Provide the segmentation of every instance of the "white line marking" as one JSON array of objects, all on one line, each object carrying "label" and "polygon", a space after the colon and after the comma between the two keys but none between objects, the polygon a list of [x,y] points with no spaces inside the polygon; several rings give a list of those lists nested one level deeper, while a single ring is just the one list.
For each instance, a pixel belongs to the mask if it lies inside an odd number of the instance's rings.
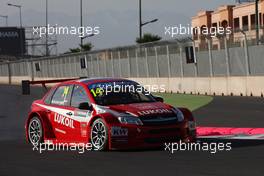
[{"label": "white line marking", "polygon": [[237,134],[235,135],[225,135],[209,136],[199,136],[198,139],[234,139],[249,140],[264,140],[264,134],[253,135],[241,134]]}]

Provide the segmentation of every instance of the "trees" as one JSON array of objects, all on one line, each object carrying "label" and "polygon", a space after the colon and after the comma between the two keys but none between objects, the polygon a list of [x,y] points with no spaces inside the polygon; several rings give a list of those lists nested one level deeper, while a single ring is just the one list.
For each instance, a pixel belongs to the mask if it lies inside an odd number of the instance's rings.
[{"label": "trees", "polygon": [[80,48],[71,48],[70,47],[69,52],[66,53],[77,53],[81,51]]},{"label": "trees", "polygon": [[90,43],[86,43],[82,45],[79,46],[81,47],[81,51],[91,51],[93,47],[94,46]]},{"label": "trees", "polygon": [[145,33],[141,39],[139,38],[136,39],[136,41],[138,44],[145,43],[153,42],[158,41],[162,39],[162,37],[160,37],[160,36],[149,33]]},{"label": "trees", "polygon": [[80,44],[78,48],[70,48],[68,52],[65,53],[77,53],[83,51],[91,51],[93,47],[94,46],[90,43],[86,43],[82,45],[81,46]]}]

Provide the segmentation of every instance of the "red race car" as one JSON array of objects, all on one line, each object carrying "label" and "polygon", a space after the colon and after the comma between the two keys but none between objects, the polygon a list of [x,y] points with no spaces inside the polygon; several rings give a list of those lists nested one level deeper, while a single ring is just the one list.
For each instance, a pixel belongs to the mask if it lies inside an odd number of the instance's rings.
[{"label": "red race car", "polygon": [[163,146],[165,142],[176,142],[180,141],[188,142],[192,142],[196,140],[196,128],[194,119],[191,112],[187,109],[183,108],[177,108],[164,103],[162,98],[152,95],[136,82],[124,79],[104,78],[96,79],[82,79],[63,82],[53,87],[42,99],[34,101],[31,107],[31,111],[28,116],[25,126],[27,141],[35,145],[42,143],[50,143],[54,144],[63,143],[90,143],[95,150],[119,149],[142,148],[159,147]]}]

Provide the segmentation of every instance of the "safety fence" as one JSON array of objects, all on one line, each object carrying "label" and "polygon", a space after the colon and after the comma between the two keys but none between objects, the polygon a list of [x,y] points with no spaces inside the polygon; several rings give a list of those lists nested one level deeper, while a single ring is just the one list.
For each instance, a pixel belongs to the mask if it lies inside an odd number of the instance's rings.
[{"label": "safety fence", "polygon": [[198,51],[194,52],[196,63],[188,63],[189,56],[187,56],[186,47],[192,47],[194,42],[184,42],[166,42],[153,44],[110,49],[90,52],[51,57],[0,63],[0,76],[29,76],[33,78],[51,78],[74,77],[126,77],[141,78],[156,77],[160,78],[173,77],[206,77],[229,76],[264,76],[264,45],[247,46],[230,48],[226,47],[218,50],[211,49],[204,51]]}]

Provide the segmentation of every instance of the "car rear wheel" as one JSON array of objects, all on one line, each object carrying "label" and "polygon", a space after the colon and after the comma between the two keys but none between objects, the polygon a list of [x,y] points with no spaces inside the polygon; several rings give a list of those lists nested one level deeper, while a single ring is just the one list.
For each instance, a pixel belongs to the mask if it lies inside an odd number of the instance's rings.
[{"label": "car rear wheel", "polygon": [[102,119],[98,119],[93,122],[91,130],[91,142],[94,149],[100,151],[107,150],[108,144],[108,135],[107,131],[108,131],[107,127],[105,123]]},{"label": "car rear wheel", "polygon": [[41,122],[39,118],[37,117],[33,117],[30,121],[28,127],[28,134],[29,142],[34,145],[39,145],[42,141],[43,143],[43,130]]}]

